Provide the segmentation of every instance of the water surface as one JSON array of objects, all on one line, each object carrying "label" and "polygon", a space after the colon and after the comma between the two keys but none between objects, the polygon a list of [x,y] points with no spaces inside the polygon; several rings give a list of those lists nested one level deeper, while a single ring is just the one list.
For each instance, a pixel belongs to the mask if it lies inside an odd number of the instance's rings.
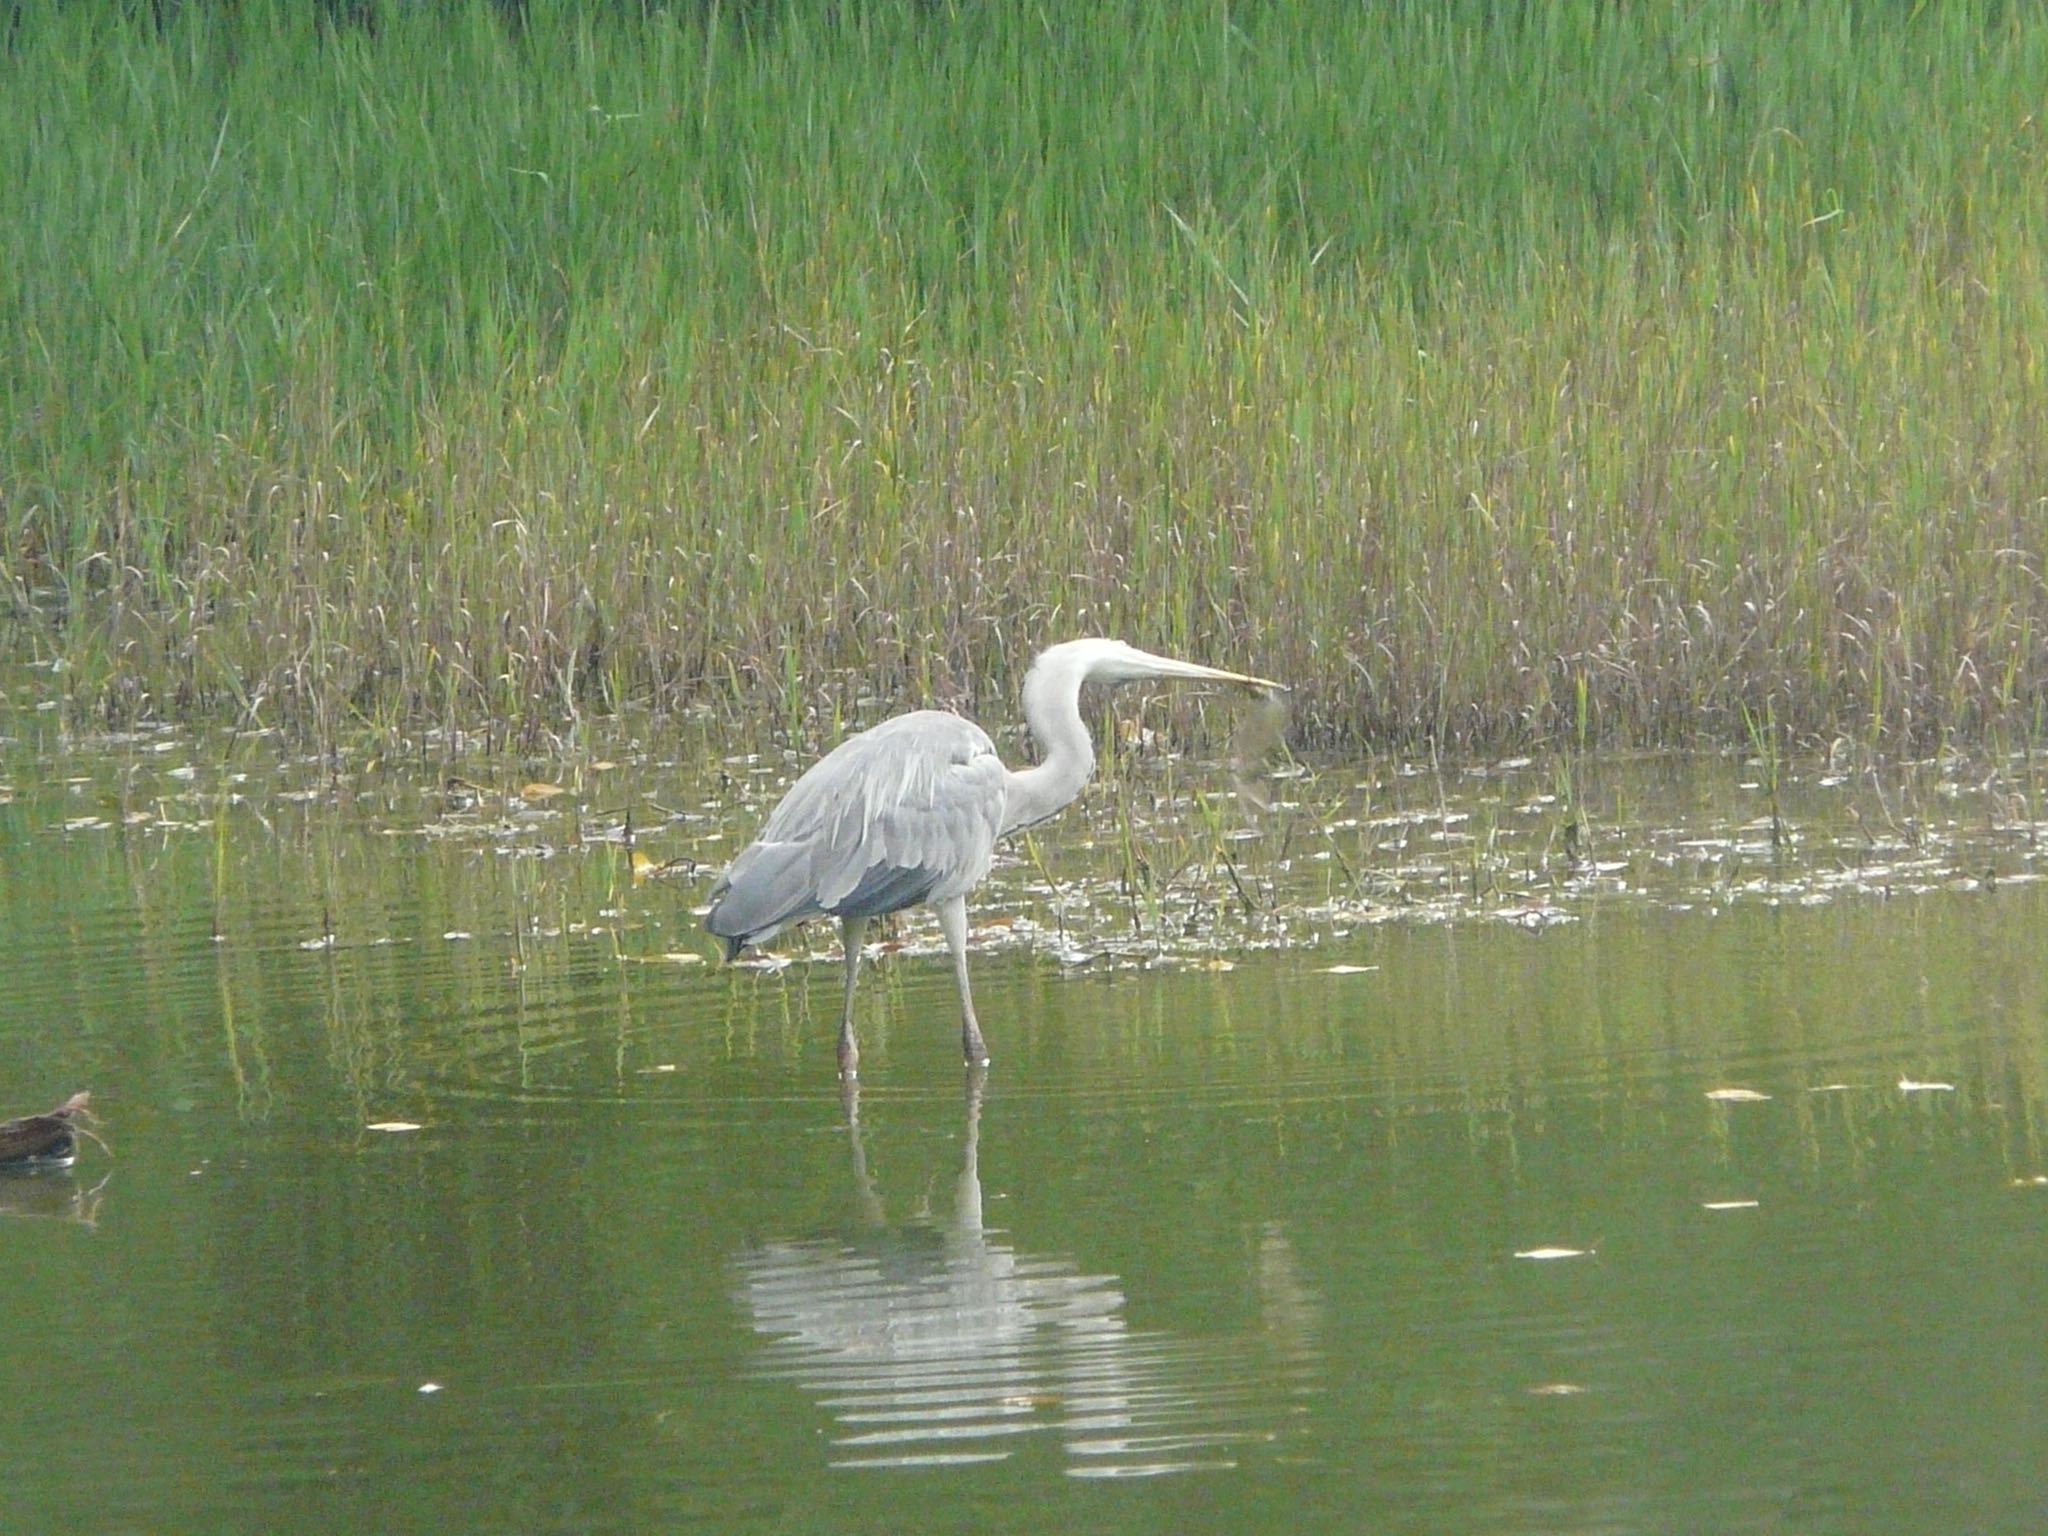
[{"label": "water surface", "polygon": [[[14,733],[0,786],[0,1114],[39,1110],[90,1087],[105,1137],[66,1172],[0,1181],[10,1323],[0,1343],[9,1530],[884,1530],[2037,1531],[2048,1514],[2048,1148],[2048,922],[2023,771],[1954,765],[1788,774],[1776,847],[1758,766],[1731,759],[1512,765],[1440,775],[1388,763],[1271,780],[1254,814],[1221,768],[1138,762],[998,873],[974,965],[995,1065],[983,1083],[961,1069],[951,979],[922,923],[891,936],[862,996],[863,1088],[842,1096],[831,1065],[838,979],[828,932],[783,969],[717,967],[689,911],[787,763],[668,764],[641,754],[472,771],[299,759],[269,740],[63,739],[29,721]],[[634,882],[626,813],[637,849],[673,870]]]}]

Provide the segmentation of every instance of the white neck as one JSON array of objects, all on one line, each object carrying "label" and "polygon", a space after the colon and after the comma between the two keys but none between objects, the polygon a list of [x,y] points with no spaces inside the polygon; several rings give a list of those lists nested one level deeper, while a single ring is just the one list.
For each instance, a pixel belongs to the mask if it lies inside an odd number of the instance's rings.
[{"label": "white neck", "polygon": [[1120,641],[1086,637],[1055,645],[1040,653],[1024,679],[1022,702],[1024,716],[1040,750],[1039,766],[1009,773],[1002,831],[1006,833],[1047,819],[1075,799],[1091,778],[1095,765],[1093,744],[1078,707],[1081,688],[1091,677],[1112,684],[1154,679],[1212,681],[1270,689],[1280,686],[1245,674],[1232,673],[1142,651]]},{"label": "white neck", "polygon": [[1009,772],[1002,832],[1006,833],[1044,821],[1072,802],[1091,779],[1096,763],[1092,739],[1079,711],[1079,693],[1087,675],[1089,658],[1058,647],[1041,655],[1026,676],[1022,698],[1023,714],[1041,755],[1038,766]]}]

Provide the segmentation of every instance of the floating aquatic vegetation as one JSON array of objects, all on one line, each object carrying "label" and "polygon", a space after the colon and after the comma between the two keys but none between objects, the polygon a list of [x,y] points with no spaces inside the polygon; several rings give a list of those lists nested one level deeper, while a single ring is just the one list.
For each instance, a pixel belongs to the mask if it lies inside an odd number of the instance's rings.
[{"label": "floating aquatic vegetation", "polygon": [[[1539,755],[1460,765],[1293,761],[1265,770],[1253,795],[1225,761],[1183,758],[1169,748],[1157,754],[1120,753],[1082,801],[1036,839],[1003,848],[974,905],[976,948],[1029,948],[1066,968],[1204,965],[1251,951],[1315,947],[1379,929],[1485,921],[1539,934],[1621,903],[1709,917],[1744,906],[1799,907],[1949,894],[1989,899],[2048,872],[2048,822],[2019,813],[2038,802],[2027,757],[1893,764],[1852,773],[1786,759],[1777,790],[1785,836],[1776,846],[1733,758],[1661,756],[1577,760],[1569,802],[1557,795],[1555,764]],[[643,720],[514,773],[498,758],[437,756],[426,737],[364,754],[289,754],[275,733],[211,737],[155,730],[84,753],[74,745],[45,752],[41,777],[10,761],[6,784],[15,801],[48,798],[44,827],[119,844],[201,831],[239,841],[239,823],[294,837],[345,816],[383,839],[473,848],[526,866],[568,862],[560,875],[533,878],[528,898],[560,907],[524,938],[685,928],[700,914],[702,891],[814,750],[722,751],[703,720],[675,739]],[[828,923],[785,941],[762,969],[837,956],[837,932]],[[873,953],[943,954],[935,923],[913,913]],[[435,934],[483,932],[489,902],[453,903]],[[318,910],[299,909],[303,949],[345,948]],[[1359,958],[1321,968],[1332,976],[1369,974],[1372,953]],[[673,755],[657,758],[638,743],[661,738]],[[1567,803],[1577,829],[1567,849],[1561,829]],[[594,804],[589,789],[602,771],[606,793]],[[657,954],[689,948],[664,937]]]}]

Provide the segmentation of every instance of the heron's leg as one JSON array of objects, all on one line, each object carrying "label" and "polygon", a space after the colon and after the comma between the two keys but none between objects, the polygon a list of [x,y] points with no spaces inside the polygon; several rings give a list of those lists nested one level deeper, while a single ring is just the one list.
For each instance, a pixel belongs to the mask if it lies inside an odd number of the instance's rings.
[{"label": "heron's leg", "polygon": [[842,1021],[838,1041],[838,1060],[842,1080],[851,1080],[857,1076],[859,1051],[854,1028],[855,992],[864,934],[869,920],[863,916],[849,916],[842,919],[845,979]]},{"label": "heron's leg", "polygon": [[967,947],[967,919],[965,896],[957,896],[936,904],[936,908],[946,940],[953,957],[963,1017],[962,1030],[963,1052],[968,1065],[985,1066],[990,1058],[975,1016],[969,979]]},{"label": "heron's leg", "polygon": [[857,1077],[850,1074],[842,1077],[840,1087],[842,1106],[846,1120],[857,1203],[861,1219],[865,1225],[878,1230],[885,1226],[885,1215],[882,1201],[866,1160],[863,1134],[859,1119],[860,1086]]},{"label": "heron's leg", "polygon": [[978,1241],[983,1235],[983,1199],[978,1170],[978,1136],[983,1094],[987,1076],[985,1065],[971,1062],[965,1069],[966,1091],[966,1127],[962,1167],[956,1188],[955,1224],[963,1235]]}]

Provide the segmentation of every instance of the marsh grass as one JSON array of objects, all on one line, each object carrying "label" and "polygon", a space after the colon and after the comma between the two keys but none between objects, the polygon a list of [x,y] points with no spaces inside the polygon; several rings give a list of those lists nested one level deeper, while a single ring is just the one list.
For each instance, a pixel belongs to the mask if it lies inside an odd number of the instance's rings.
[{"label": "marsh grass", "polygon": [[1884,748],[2043,727],[2048,523],[2048,277],[2043,258],[2048,22],[2029,6],[1414,4],[685,7],[651,14],[532,1],[516,23],[487,5],[373,7],[355,24],[278,0],[156,8],[24,0],[0,50],[0,565],[17,655],[59,660],[63,707],[82,721],[204,711],[329,740],[489,722],[517,742],[620,707],[731,706],[800,738],[899,697],[1006,710],[1022,656],[1041,641],[1094,630],[1290,678],[1303,736],[1482,748],[1531,741],[1742,741],[1746,719]]}]

